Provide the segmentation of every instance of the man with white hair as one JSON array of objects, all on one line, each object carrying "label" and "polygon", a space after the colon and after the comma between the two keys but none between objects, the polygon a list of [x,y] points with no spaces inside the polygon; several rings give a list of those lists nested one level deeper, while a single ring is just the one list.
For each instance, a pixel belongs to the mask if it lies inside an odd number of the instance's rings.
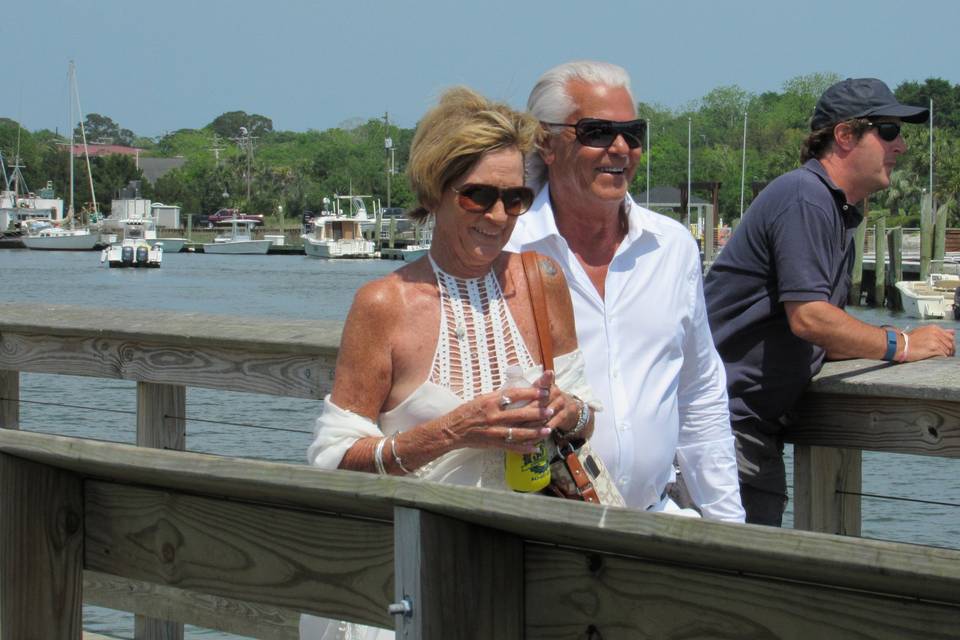
[{"label": "man with white hair", "polygon": [[675,477],[673,462],[677,460],[694,503],[706,518],[742,522],[745,516],[740,501],[733,436],[730,429],[723,367],[714,347],[706,317],[698,250],[692,236],[678,223],[637,205],[627,192],[641,156],[646,122],[638,119],[625,70],[613,64],[586,61],[562,64],[543,74],[529,96],[528,110],[540,120],[547,134],[541,149],[527,160],[530,185],[539,191],[532,208],[518,221],[507,250],[533,250],[551,257],[562,266],[571,289],[579,344],[587,360],[587,378],[604,406],[597,414],[591,445],[603,460],[629,506],[652,511],[677,511],[665,490]]}]

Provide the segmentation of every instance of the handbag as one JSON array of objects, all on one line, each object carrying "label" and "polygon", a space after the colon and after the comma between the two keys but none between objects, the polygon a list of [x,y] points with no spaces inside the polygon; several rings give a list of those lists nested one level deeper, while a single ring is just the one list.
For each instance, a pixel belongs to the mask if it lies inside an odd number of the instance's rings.
[{"label": "handbag", "polygon": [[[551,483],[544,492],[551,495],[605,505],[625,507],[625,502],[600,457],[594,452],[587,441],[575,447],[571,442],[565,442],[555,434],[547,446],[550,458]],[[544,370],[554,370],[552,335],[544,290],[536,251],[525,251],[521,255],[527,282]]]}]

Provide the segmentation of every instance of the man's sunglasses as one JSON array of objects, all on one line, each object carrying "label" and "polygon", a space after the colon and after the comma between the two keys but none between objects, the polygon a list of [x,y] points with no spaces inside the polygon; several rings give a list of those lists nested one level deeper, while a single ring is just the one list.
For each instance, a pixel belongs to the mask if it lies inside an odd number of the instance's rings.
[{"label": "man's sunglasses", "polygon": [[901,124],[894,122],[867,122],[868,125],[877,129],[877,132],[880,138],[888,142],[894,141],[901,134]]},{"label": "man's sunglasses", "polygon": [[458,195],[458,203],[461,208],[470,213],[483,214],[491,210],[498,200],[502,201],[505,214],[512,216],[519,216],[528,210],[532,204],[535,195],[532,189],[526,186],[512,187],[502,189],[496,186],[483,184],[466,184],[458,188],[452,188]]},{"label": "man's sunglasses", "polygon": [[542,122],[545,126],[570,127],[575,128],[576,139],[584,146],[598,148],[608,148],[621,134],[630,149],[635,149],[642,146],[646,130],[646,121],[642,119],[622,122],[593,118],[582,118],[574,124]]}]

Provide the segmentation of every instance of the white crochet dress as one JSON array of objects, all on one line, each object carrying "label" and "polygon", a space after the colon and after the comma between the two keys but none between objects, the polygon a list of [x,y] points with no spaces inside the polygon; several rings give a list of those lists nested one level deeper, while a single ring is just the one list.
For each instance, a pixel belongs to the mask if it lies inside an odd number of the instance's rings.
[{"label": "white crochet dress", "polygon": [[[379,415],[379,424],[336,406],[327,395],[324,401],[324,411],[316,423],[314,440],[308,450],[308,460],[312,465],[330,469],[337,468],[345,452],[358,440],[365,437],[380,437],[408,429],[448,413],[464,402],[501,387],[509,365],[520,365],[527,379],[534,382],[542,373],[542,366],[535,364],[510,313],[497,279],[491,270],[483,278],[463,279],[447,274],[430,257],[430,261],[438,281],[442,308],[438,341],[429,378],[397,406]],[[414,471],[414,475],[426,480],[505,490],[503,451],[481,449],[460,449],[440,457]],[[303,615],[300,626],[301,638],[313,640],[382,640],[394,638],[393,631]],[[600,409],[586,382],[582,354],[578,350],[555,358],[556,385]]]}]

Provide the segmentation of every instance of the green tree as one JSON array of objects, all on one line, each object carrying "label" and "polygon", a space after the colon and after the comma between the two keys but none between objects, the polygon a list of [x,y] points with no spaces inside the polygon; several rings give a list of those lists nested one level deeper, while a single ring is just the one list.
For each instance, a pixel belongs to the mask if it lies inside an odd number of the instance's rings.
[{"label": "green tree", "polygon": [[224,139],[231,139],[240,135],[241,128],[245,128],[251,136],[263,136],[272,132],[273,128],[272,120],[264,116],[256,114],[248,114],[243,111],[233,111],[222,114],[216,118],[204,128],[216,133]]},{"label": "green tree", "polygon": [[82,133],[85,133],[87,142],[99,142],[123,145],[131,145],[136,136],[132,131],[121,127],[109,117],[95,113],[89,113],[83,121],[83,131],[79,124],[75,127],[74,136],[78,141],[82,140]]}]

